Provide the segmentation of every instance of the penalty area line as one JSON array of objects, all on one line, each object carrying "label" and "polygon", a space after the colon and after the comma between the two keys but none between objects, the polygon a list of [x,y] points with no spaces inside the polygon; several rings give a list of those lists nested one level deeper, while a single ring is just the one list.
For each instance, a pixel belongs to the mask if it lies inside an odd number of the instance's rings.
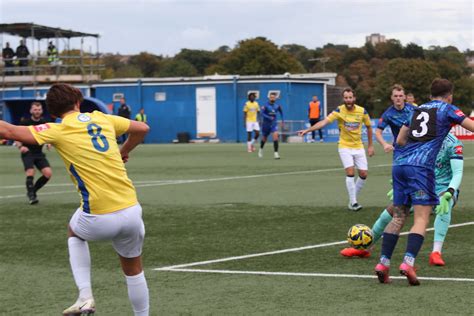
[{"label": "penalty area line", "polygon": [[[152,270],[159,271],[166,271],[184,268],[225,262],[234,261],[252,258],[273,255],[293,252],[297,252],[312,249],[327,247],[338,245],[347,244],[347,240],[311,245],[301,247],[291,248],[273,251],[258,253],[245,255],[228,257],[219,259],[209,260],[189,263],[169,266],[159,268],[155,268]],[[474,225],[474,222],[464,222],[466,223],[453,224],[448,227],[452,228]],[[401,236],[410,234],[408,232],[404,232],[400,234]],[[428,228],[427,231],[433,231],[435,228]]]},{"label": "penalty area line", "polygon": [[[198,269],[187,269],[179,268],[177,269],[162,269],[161,271],[175,272],[198,273],[228,274],[252,275],[269,276],[286,276],[309,277],[344,278],[372,279],[378,278],[374,275],[341,274],[317,273],[286,272],[253,271],[227,270]],[[445,277],[447,278],[439,277],[418,277],[419,280],[436,281],[468,282],[474,282],[474,278],[457,278]],[[406,279],[406,277],[402,276],[391,276],[391,279]]]}]

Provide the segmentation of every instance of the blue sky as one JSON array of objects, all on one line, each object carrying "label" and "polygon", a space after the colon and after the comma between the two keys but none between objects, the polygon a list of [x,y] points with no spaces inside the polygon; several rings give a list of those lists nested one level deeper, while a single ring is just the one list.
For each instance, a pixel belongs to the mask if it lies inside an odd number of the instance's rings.
[{"label": "blue sky", "polygon": [[[0,0],[0,23],[29,22],[101,34],[100,51],[105,52],[132,54],[144,51],[164,55],[175,55],[181,48],[204,49],[212,50],[222,45],[234,46],[239,40],[259,36],[265,36],[279,45],[295,43],[311,48],[320,47],[326,43],[345,44],[358,47],[364,44],[366,34],[381,33],[390,38],[400,39],[403,44],[414,42],[425,47],[432,45],[453,45],[462,50],[474,50],[473,25],[473,0],[396,0],[315,0],[311,1],[263,0],[194,1],[190,0],[80,0]],[[4,36],[3,41],[9,40],[14,48],[19,40]],[[85,48],[95,47],[95,42],[86,42]]]}]

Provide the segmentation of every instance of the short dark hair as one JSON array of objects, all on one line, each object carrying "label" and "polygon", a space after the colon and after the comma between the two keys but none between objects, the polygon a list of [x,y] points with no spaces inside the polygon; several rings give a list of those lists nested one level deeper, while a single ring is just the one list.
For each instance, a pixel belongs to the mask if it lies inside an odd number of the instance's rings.
[{"label": "short dark hair", "polygon": [[256,98],[256,94],[254,93],[250,93],[248,94],[248,98],[249,100],[251,96],[252,98],[252,95],[255,99]]},{"label": "short dark hair", "polygon": [[49,113],[55,117],[59,117],[65,113],[73,110],[77,102],[83,102],[83,97],[82,92],[78,89],[68,84],[59,83],[51,86],[47,94],[46,99],[46,103]]},{"label": "short dark hair", "polygon": [[33,106],[41,106],[42,108],[42,104],[39,102],[35,102],[37,101],[33,102],[32,102],[30,106],[30,110]]},{"label": "short dark hair", "polygon": [[434,79],[431,85],[430,91],[431,93],[431,97],[446,97],[452,94],[453,92],[453,85],[450,81],[446,79],[445,79],[438,78]]},{"label": "short dark hair", "polygon": [[352,96],[356,96],[356,95],[355,91],[351,88],[345,88],[342,92],[341,96],[342,95],[343,96],[345,92],[350,92],[354,95]]},{"label": "short dark hair", "polygon": [[410,96],[414,97],[414,94],[410,92],[409,94],[408,92],[406,96]]}]

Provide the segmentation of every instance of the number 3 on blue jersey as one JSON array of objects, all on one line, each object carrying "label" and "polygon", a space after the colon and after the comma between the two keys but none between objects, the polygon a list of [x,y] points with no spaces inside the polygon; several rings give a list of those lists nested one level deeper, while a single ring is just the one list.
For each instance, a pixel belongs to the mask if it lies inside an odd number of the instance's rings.
[{"label": "number 3 on blue jersey", "polygon": [[[102,128],[98,125],[94,123],[90,123],[87,127],[88,134],[91,136],[92,143],[95,149],[101,152],[106,152],[109,148],[109,144],[106,138],[102,133],[101,135]],[[100,139],[102,143],[102,146],[101,143],[97,140],[99,139]]]},{"label": "number 3 on blue jersey", "polygon": [[435,138],[437,133],[436,121],[437,117],[437,112],[435,108],[431,109],[420,109],[418,108],[414,110],[412,120],[410,126],[410,132],[409,137],[412,141],[419,142],[424,142],[429,141]]}]

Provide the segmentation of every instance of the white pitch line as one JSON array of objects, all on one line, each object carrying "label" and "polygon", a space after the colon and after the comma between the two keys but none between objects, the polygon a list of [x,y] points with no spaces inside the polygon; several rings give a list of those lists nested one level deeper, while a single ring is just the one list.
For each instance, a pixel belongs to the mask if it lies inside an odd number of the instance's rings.
[{"label": "white pitch line", "polygon": [[[265,256],[287,253],[292,252],[296,252],[305,250],[312,249],[327,247],[336,245],[347,244],[346,240],[342,241],[339,241],[306,246],[279,250],[253,254],[238,256],[229,257],[218,259],[197,262],[175,265],[152,269],[158,271],[165,271],[196,266],[205,265],[224,262],[241,260],[246,259]],[[448,226],[451,228],[466,226],[470,225],[474,225],[474,222],[468,222],[464,223],[455,224]],[[410,232],[404,232],[399,235],[408,235]],[[433,231],[435,228],[428,228],[427,231]]]},{"label": "white pitch line", "polygon": [[[334,171],[339,171],[344,169],[339,167],[339,168],[322,169],[312,170],[299,171],[276,173],[262,174],[243,176],[226,177],[218,178],[212,178],[181,180],[159,180],[137,181],[133,181],[136,188],[159,186],[175,185],[180,184],[189,184],[207,182],[225,181],[234,180],[279,176],[292,175],[314,173],[320,173]],[[17,188],[24,188],[24,185],[15,185],[11,186],[0,186],[0,189]],[[23,195],[10,195],[8,196],[0,196],[0,199],[23,197]],[[387,167],[392,166],[392,164],[381,164],[370,167],[374,168]],[[70,191],[66,192],[63,191],[59,192],[50,192],[49,195],[67,193],[72,193],[77,191]],[[68,186],[72,183],[64,183],[62,184],[56,184],[48,185],[49,187],[56,186]],[[468,157],[463,160],[469,160],[474,159],[474,157]]]},{"label": "white pitch line", "polygon": [[[224,181],[245,179],[266,177],[277,176],[294,175],[298,174],[319,173],[326,172],[343,170],[343,168],[333,168],[329,169],[324,169],[312,170],[300,171],[288,172],[276,173],[262,174],[243,176],[228,177],[216,178],[192,179],[186,180],[168,180],[146,181],[134,181],[136,188],[173,185],[184,184],[200,183],[205,182]],[[20,195],[12,195],[0,196],[0,199],[16,198],[25,196],[24,194]],[[74,193],[78,191],[60,191],[58,192],[49,192],[48,195],[60,194],[67,193]],[[388,164],[383,165],[378,165],[372,167],[374,168],[392,166]],[[24,188],[24,184],[23,186],[16,186],[19,188]],[[63,184],[56,184],[57,187]],[[42,193],[42,195],[46,195],[46,193]],[[66,184],[63,185],[70,185],[70,183]],[[0,187],[1,189],[6,187]],[[12,186],[8,186],[11,188]]]},{"label": "white pitch line", "polygon": [[[286,272],[279,272],[257,271],[249,271],[227,270],[220,270],[198,269],[169,269],[167,270],[163,270],[161,271],[178,272],[201,273],[226,274],[236,274],[253,275],[276,276],[294,276],[317,277],[347,278],[372,279],[378,278],[374,275],[339,274],[315,273]],[[440,281],[468,282],[474,282],[474,279],[470,278],[456,278],[428,277],[418,277],[419,280]],[[398,276],[391,276],[391,279],[406,279],[406,277]]]},{"label": "white pitch line", "polygon": [[[56,191],[54,192],[45,192],[40,194],[43,195],[53,195],[60,194],[73,193],[77,193],[77,191]],[[12,195],[0,196],[0,200],[3,199],[26,197],[26,194],[18,194],[16,195]]]}]

